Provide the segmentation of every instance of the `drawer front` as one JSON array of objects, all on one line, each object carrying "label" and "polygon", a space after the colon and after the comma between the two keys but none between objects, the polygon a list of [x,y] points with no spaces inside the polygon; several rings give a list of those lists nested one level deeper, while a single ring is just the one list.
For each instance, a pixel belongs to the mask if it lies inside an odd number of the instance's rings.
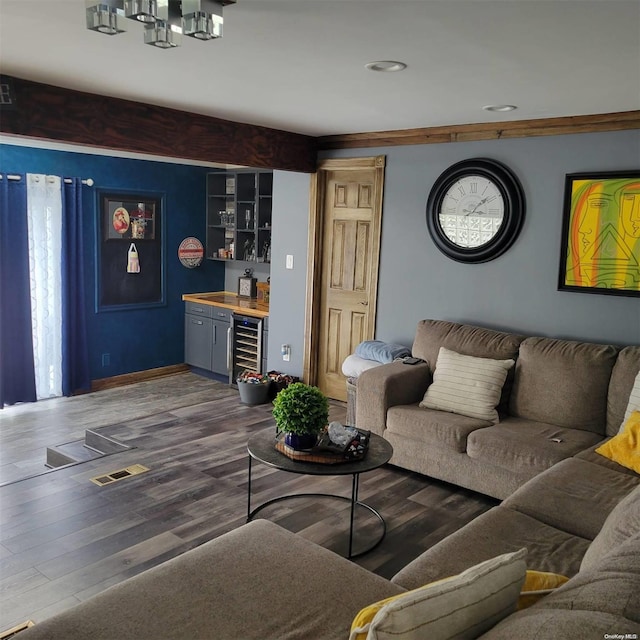
[{"label": "drawer front", "polygon": [[222,307],[212,306],[211,309],[213,310],[212,314],[212,318],[219,321],[226,322],[230,322],[231,320],[232,310]]},{"label": "drawer front", "polygon": [[214,307],[208,305],[191,302],[185,302],[185,311],[187,314],[191,314],[203,317],[212,317]]}]

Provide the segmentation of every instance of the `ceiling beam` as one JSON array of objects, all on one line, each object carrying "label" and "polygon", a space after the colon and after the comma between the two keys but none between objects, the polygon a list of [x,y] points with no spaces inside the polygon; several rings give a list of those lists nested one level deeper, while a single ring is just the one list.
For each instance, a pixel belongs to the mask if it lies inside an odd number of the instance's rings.
[{"label": "ceiling beam", "polygon": [[312,173],[316,168],[316,143],[313,137],[264,127],[230,121],[153,105],[67,89],[13,77],[3,76],[3,81],[11,84],[15,105],[9,109],[3,108],[0,117],[0,133],[31,137],[102,148],[209,162]]},{"label": "ceiling beam", "polygon": [[493,123],[482,123],[410,129],[325,136],[317,138],[318,150],[378,147],[443,143],[528,137],[640,129],[640,110],[615,113],[525,120]]}]

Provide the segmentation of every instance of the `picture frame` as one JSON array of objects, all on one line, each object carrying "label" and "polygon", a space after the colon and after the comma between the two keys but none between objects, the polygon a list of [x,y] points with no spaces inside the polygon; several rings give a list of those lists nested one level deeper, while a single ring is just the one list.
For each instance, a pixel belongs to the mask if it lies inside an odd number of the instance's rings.
[{"label": "picture frame", "polygon": [[[96,190],[97,225],[96,262],[96,308],[98,312],[123,310],[134,308],[165,306],[166,302],[164,229],[163,194],[155,192]],[[131,268],[131,251],[135,254],[136,269]]]},{"label": "picture frame", "polygon": [[558,289],[562,291],[640,297],[640,169],[628,171],[566,174],[565,183],[559,279]]},{"label": "picture frame", "polygon": [[159,199],[142,194],[128,194],[102,193],[101,198],[101,207],[104,238],[108,240],[155,240],[156,228],[156,214],[159,209],[160,203]]}]

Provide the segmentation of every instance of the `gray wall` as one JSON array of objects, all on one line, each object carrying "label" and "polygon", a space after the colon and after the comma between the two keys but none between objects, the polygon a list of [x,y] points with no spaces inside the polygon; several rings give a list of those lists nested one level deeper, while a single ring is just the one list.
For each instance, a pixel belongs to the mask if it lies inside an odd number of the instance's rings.
[{"label": "gray wall", "polygon": [[[321,157],[346,157],[386,155],[386,164],[376,338],[411,345],[417,321],[424,318],[453,320],[538,335],[620,344],[640,344],[640,298],[557,291],[561,237],[564,178],[566,173],[634,169],[640,168],[640,131],[616,132],[459,143],[350,150],[326,152]],[[501,257],[485,264],[470,265],[453,262],[438,251],[429,237],[425,221],[425,206],[429,190],[440,173],[454,162],[474,157],[489,157],[503,162],[513,169],[523,183],[527,209],[526,220],[517,242]],[[274,225],[269,367],[301,374],[305,291],[309,176],[277,171],[274,177]],[[291,363],[283,363],[279,354],[280,343],[292,344]],[[295,255],[295,270],[286,272],[283,259],[288,252]]]}]

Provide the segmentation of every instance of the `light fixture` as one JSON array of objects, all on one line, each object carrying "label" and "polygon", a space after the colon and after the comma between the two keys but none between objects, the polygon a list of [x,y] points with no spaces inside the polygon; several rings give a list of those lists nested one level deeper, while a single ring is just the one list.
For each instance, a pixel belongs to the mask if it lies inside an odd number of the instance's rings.
[{"label": "light fixture", "polygon": [[124,17],[145,24],[144,42],[159,48],[174,48],[181,44],[182,34],[201,40],[210,40],[223,37],[223,6],[234,4],[237,0],[103,0],[97,4],[95,0],[85,0],[87,28],[102,33],[113,35],[125,31],[122,24]]},{"label": "light fixture", "polygon": [[517,109],[517,106],[513,105],[501,104],[494,105],[487,105],[482,107],[484,111],[497,112],[508,112]]},{"label": "light fixture", "polygon": [[157,0],[157,13],[154,17],[154,22],[150,23],[145,26],[144,43],[160,48],[165,49],[173,48],[181,45],[182,37],[182,18],[180,10],[180,0]]},{"label": "light fixture", "polygon": [[145,23],[155,23],[158,13],[157,3],[156,0],[125,0],[125,14],[127,18]]},{"label": "light fixture", "polygon": [[97,3],[93,0],[87,0],[85,4],[86,8],[86,17],[87,29],[108,35],[115,35],[124,31],[122,24],[124,21],[124,13],[122,0],[107,0]]},{"label": "light fixture", "polygon": [[403,62],[386,60],[384,61],[376,61],[370,62],[365,64],[365,68],[372,71],[381,72],[397,72],[406,69],[407,65]]},{"label": "light fixture", "polygon": [[182,4],[183,26],[184,34],[191,37],[202,40],[207,40],[222,37],[223,33],[223,17],[222,12],[224,3],[214,0],[183,0]]}]

